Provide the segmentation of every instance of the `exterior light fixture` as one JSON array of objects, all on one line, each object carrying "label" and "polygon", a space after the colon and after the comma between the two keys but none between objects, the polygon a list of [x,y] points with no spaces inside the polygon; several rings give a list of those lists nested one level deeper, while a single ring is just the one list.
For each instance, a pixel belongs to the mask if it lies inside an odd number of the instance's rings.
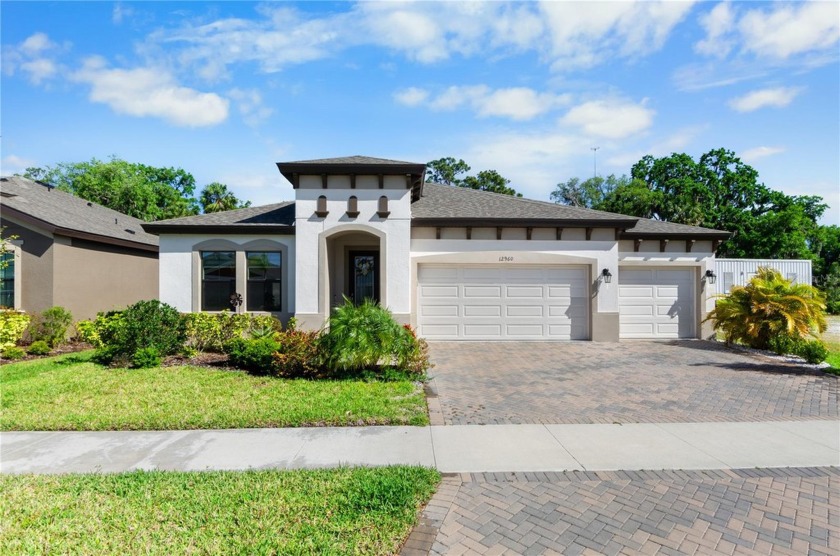
[{"label": "exterior light fixture", "polygon": [[715,284],[717,276],[716,275],[713,270],[707,270],[705,273],[704,277],[708,282],[710,284]]},{"label": "exterior light fixture", "polygon": [[611,283],[612,277],[612,273],[606,268],[602,270],[601,276],[604,282],[608,284]]}]

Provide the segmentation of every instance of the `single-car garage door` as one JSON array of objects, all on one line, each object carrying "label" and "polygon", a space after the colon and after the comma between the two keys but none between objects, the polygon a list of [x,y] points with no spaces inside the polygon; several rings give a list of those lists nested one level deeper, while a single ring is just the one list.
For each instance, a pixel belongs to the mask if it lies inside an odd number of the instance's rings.
[{"label": "single-car garage door", "polygon": [[418,269],[418,332],[423,338],[445,340],[568,340],[589,339],[588,271],[586,267],[568,266],[546,267],[504,267],[420,265]]},{"label": "single-car garage door", "polygon": [[620,338],[625,339],[648,338],[695,338],[695,274],[692,268],[625,268],[619,270],[619,292]]}]

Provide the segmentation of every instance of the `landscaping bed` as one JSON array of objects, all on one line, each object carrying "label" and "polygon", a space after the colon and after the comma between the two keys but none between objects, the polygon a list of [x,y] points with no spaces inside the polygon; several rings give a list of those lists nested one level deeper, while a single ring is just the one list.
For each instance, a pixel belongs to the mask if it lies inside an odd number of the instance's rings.
[{"label": "landscaping bed", "polygon": [[428,421],[422,383],[407,379],[389,381],[356,379],[310,380],[255,376],[241,371],[190,366],[156,367],[141,369],[108,368],[91,361],[92,352],[79,353],[0,366],[0,392],[1,397],[0,430],[155,430],[374,425],[427,425]]},{"label": "landscaping bed", "polygon": [[22,476],[0,475],[0,496],[5,501],[0,510],[3,526],[0,530],[0,554],[56,553],[101,554],[396,554],[416,521],[419,508],[430,498],[441,476],[434,470],[414,467],[387,467],[299,471],[197,472],[136,472],[120,474]]}]

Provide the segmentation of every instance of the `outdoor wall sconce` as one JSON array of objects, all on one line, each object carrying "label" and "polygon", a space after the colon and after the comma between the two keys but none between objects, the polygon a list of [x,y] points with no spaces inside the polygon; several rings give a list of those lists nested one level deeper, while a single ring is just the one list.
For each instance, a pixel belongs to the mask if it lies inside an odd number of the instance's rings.
[{"label": "outdoor wall sconce", "polygon": [[609,270],[605,268],[602,272],[601,274],[602,280],[603,278],[604,283],[608,284],[611,283],[612,278],[612,274]]},{"label": "outdoor wall sconce", "polygon": [[715,284],[716,280],[716,274],[711,270],[707,270],[704,275],[704,279],[708,281],[709,284]]}]

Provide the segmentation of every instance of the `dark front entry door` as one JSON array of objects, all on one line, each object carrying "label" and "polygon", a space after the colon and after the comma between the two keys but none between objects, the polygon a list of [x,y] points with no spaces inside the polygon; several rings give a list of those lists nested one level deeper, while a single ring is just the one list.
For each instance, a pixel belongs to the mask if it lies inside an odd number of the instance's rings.
[{"label": "dark front entry door", "polygon": [[380,287],[379,272],[379,253],[374,251],[351,251],[349,254],[349,295],[350,299],[357,303],[361,303],[366,298],[371,299],[377,302],[380,300],[379,291]]}]

